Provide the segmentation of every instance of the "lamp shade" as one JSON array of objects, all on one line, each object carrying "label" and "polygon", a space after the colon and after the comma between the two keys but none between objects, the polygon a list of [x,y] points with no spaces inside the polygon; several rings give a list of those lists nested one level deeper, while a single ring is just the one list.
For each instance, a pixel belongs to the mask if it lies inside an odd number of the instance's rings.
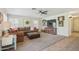
[{"label": "lamp shade", "polygon": [[2,25],[3,30],[8,30],[11,26],[10,22],[6,21],[4,21],[3,20]]},{"label": "lamp shade", "polygon": [[3,16],[1,14],[0,12],[0,25],[3,20]]}]

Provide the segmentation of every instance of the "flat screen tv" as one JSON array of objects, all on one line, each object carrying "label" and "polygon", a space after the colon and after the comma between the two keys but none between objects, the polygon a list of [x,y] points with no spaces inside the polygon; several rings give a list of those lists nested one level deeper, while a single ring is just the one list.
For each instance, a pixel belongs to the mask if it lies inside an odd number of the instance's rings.
[{"label": "flat screen tv", "polygon": [[48,20],[47,23],[48,28],[49,27],[53,27],[53,23],[56,23],[56,19],[51,19],[53,20]]}]

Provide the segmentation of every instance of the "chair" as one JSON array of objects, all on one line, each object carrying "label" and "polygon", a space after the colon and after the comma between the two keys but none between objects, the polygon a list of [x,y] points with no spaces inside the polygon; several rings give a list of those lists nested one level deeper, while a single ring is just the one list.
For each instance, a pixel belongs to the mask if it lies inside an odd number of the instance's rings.
[{"label": "chair", "polygon": [[22,31],[18,31],[16,34],[17,38],[17,42],[23,42],[24,40],[24,32]]}]

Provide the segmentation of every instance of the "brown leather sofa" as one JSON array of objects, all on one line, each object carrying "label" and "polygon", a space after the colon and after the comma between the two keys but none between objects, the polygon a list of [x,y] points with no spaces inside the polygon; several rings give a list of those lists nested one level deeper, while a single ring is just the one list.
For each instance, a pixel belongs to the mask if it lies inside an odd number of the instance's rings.
[{"label": "brown leather sofa", "polygon": [[38,32],[38,29],[34,28],[35,29],[31,31],[30,28],[31,27],[22,27],[20,28],[19,28],[15,31],[11,29],[8,31],[12,34],[16,34],[17,38],[17,42],[23,42],[24,40],[24,36],[28,36],[28,38],[31,38],[29,39],[40,37],[40,34],[33,34],[30,36],[26,34],[29,33]]}]

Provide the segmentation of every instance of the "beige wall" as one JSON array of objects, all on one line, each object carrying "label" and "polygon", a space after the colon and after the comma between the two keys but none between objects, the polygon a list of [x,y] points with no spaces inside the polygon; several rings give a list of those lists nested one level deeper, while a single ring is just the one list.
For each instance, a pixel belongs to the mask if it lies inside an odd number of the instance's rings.
[{"label": "beige wall", "polygon": [[73,20],[73,31],[79,31],[79,17],[74,17]]}]

